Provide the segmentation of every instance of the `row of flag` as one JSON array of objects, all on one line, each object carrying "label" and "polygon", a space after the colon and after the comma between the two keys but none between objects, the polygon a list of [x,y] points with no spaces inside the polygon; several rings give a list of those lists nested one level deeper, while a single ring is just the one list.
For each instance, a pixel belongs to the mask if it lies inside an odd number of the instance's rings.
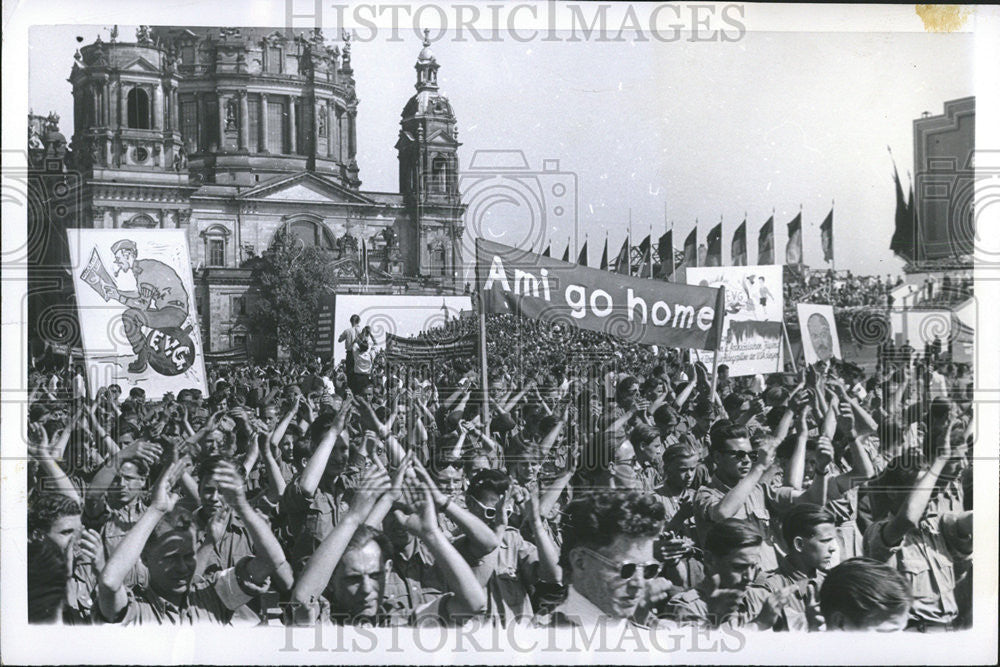
[{"label": "row of flag", "polygon": [[[634,248],[631,244],[631,238],[627,236],[613,262],[609,264],[608,243],[606,238],[599,268],[623,274],[671,280],[676,270],[683,267],[722,266],[722,221],[708,232],[706,244],[698,245],[697,223],[685,240],[682,253],[675,254],[673,242],[673,230],[669,230],[659,238],[654,249],[651,233]],[[788,238],[785,250],[785,264],[801,264],[803,260],[802,241],[802,215],[801,211],[787,224]],[[761,226],[758,234],[757,265],[775,264],[774,233],[774,215]],[[747,222],[745,218],[732,236],[731,247],[732,265],[743,266],[748,265],[747,235]],[[833,208],[820,225],[821,239],[824,261],[833,263]],[[577,265],[589,266],[588,244],[585,240],[577,259]],[[562,261],[571,262],[569,243],[562,256]],[[637,270],[633,268],[633,251],[637,251],[639,262]],[[547,257],[551,256],[551,244],[541,253]]]}]

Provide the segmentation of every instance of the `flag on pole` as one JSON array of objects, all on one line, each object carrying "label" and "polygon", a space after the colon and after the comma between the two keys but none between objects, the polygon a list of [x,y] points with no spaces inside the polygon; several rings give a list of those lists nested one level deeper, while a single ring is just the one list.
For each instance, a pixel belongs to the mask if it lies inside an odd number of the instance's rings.
[{"label": "flag on pole", "polygon": [[580,251],[577,262],[578,265],[586,267],[588,266],[588,241],[586,240]]},{"label": "flag on pole", "polygon": [[637,277],[641,278],[652,277],[652,262],[651,249],[648,243],[643,255],[637,273]]},{"label": "flag on pole", "polygon": [[606,237],[600,265],[600,269],[606,271],[608,270],[608,241],[607,237]]},{"label": "flag on pole", "polygon": [[695,227],[688,235],[684,243],[684,263],[685,267],[694,267],[698,266],[697,225]]},{"label": "flag on pole", "polygon": [[896,198],[895,227],[894,233],[890,243],[890,250],[902,258],[911,261],[916,260],[915,245],[915,218],[913,214],[912,195],[910,203],[906,202],[896,166],[893,160],[893,177],[895,186]]},{"label": "flag on pole", "polygon": [[630,275],[630,256],[630,240],[627,236],[616,258],[615,267],[615,272],[624,275]]},{"label": "flag on pole", "polygon": [[735,266],[747,266],[747,259],[746,228],[746,218],[745,218],[733,235],[731,247],[731,263]]},{"label": "flag on pole", "polygon": [[562,261],[568,263],[570,260],[570,246],[569,241],[562,257]]},{"label": "flag on pole", "polygon": [[708,244],[705,263],[706,266],[722,266],[722,252],[721,248],[722,228],[722,221],[709,232],[707,239]]},{"label": "flag on pole", "polygon": [[820,225],[821,239],[824,261],[828,262],[832,262],[834,257],[833,240],[833,208]]},{"label": "flag on pole", "polygon": [[802,237],[801,220],[802,216],[800,211],[791,222],[788,223],[788,241],[786,247],[786,256],[785,263],[790,264],[797,265],[802,263]]},{"label": "flag on pole", "polygon": [[696,266],[710,266],[707,262],[708,249],[705,243],[701,243],[698,247],[697,252],[697,262]]},{"label": "flag on pole", "polygon": [[672,280],[674,271],[674,254],[672,234],[672,230],[669,230],[659,239],[657,248],[660,261],[660,278],[664,280]]},{"label": "flag on pole", "polygon": [[542,256],[546,257],[550,257],[551,255],[551,243],[549,243],[545,249],[542,254]]},{"label": "flag on pole", "polygon": [[774,216],[772,215],[764,224],[759,231],[758,244],[758,265],[775,264],[774,247]]}]

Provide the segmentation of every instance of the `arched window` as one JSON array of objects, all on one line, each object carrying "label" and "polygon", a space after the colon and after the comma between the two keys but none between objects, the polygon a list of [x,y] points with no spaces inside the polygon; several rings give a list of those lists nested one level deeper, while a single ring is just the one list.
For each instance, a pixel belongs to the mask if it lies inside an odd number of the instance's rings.
[{"label": "arched window", "polygon": [[204,247],[205,265],[211,267],[224,267],[227,265],[228,249],[228,239],[231,233],[225,226],[216,224],[201,232],[202,237],[205,245]]},{"label": "arched window", "polygon": [[450,166],[447,157],[439,156],[433,159],[432,164],[432,175],[431,192],[442,194],[447,194],[448,192]]},{"label": "arched window", "polygon": [[144,214],[138,214],[123,224],[123,227],[128,228],[153,228],[158,227],[157,222],[149,216]]},{"label": "arched window", "polygon": [[134,88],[128,93],[127,100],[127,105],[128,127],[138,129],[150,129],[150,110],[149,97],[146,91],[140,88]]},{"label": "arched window", "polygon": [[325,250],[334,250],[334,240],[328,229],[322,224],[312,220],[304,219],[289,221],[288,228],[291,233],[302,242],[303,246],[318,246]]}]

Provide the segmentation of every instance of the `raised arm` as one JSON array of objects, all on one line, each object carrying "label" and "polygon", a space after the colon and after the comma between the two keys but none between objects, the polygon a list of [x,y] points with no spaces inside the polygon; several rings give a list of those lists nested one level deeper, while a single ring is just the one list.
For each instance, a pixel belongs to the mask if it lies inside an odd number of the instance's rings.
[{"label": "raised arm", "polygon": [[927,472],[918,478],[900,508],[884,528],[882,537],[886,544],[891,546],[899,544],[907,532],[918,525],[929,503],[938,479],[951,457],[950,433],[952,424],[948,425],[947,436],[939,448],[938,453]]},{"label": "raised arm", "polygon": [[[57,450],[65,432],[65,440],[68,441],[70,427],[66,427],[58,436],[55,443],[51,444],[45,428],[39,424],[29,424],[29,431],[28,452],[51,481],[54,486],[54,491],[73,500],[82,505],[82,501],[75,487],[61,467],[56,462]],[[62,449],[66,448],[64,443]]]},{"label": "raised arm", "polygon": [[333,425],[323,437],[302,473],[298,482],[300,488],[306,496],[312,496],[316,491],[325,470],[329,458],[340,435],[343,430],[348,415],[351,409],[349,401],[344,401]]},{"label": "raised arm", "polygon": [[291,590],[293,583],[293,577],[291,568],[280,545],[264,519],[250,504],[245,494],[243,479],[235,467],[227,462],[219,462],[213,474],[213,479],[226,501],[234,510],[246,528],[254,548],[255,557],[248,565],[250,578],[255,581],[260,581],[273,574],[280,590],[285,591]]},{"label": "raised arm", "polygon": [[747,499],[771,465],[773,460],[776,442],[772,440],[765,440],[758,449],[758,458],[754,463],[748,474],[727,492],[721,501],[710,509],[709,518],[714,522],[719,522],[733,517],[736,513],[745,503]]},{"label": "raised arm", "polygon": [[428,490],[438,510],[442,512],[457,525],[468,541],[469,552],[472,557],[476,558],[491,553],[499,547],[500,542],[496,532],[465,508],[460,506],[443,493],[439,489],[422,464],[414,459],[413,464],[414,470],[422,483]]},{"label": "raised arm", "polygon": [[317,607],[314,602],[327,586],[353,535],[370,513],[381,494],[390,487],[390,483],[385,471],[372,466],[363,476],[348,510],[334,528],[323,540],[309,559],[292,591],[293,619],[296,624],[310,624],[315,622]]},{"label": "raised arm", "polygon": [[125,578],[136,564],[148,539],[163,516],[172,510],[179,496],[171,491],[179,478],[184,464],[178,461],[166,467],[155,484],[150,506],[126,534],[114,551],[99,576],[97,591],[99,608],[104,618],[110,620],[118,618],[127,605],[127,592],[124,585]]}]

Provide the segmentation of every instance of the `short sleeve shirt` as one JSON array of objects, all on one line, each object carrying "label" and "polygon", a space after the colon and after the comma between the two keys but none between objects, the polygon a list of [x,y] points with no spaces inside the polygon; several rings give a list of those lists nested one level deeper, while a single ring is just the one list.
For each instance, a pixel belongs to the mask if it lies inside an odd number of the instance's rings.
[{"label": "short sleeve shirt", "polygon": [[355,480],[353,474],[340,475],[333,485],[334,493],[330,492],[321,487],[311,497],[301,489],[298,477],[287,486],[280,505],[280,512],[285,518],[292,540],[290,559],[296,569],[310,556],[318,545],[339,522],[348,509],[351,493]]},{"label": "short sleeve shirt", "polygon": [[453,544],[469,564],[480,581],[485,582],[488,598],[488,615],[499,620],[504,626],[519,619],[533,617],[533,611],[527,588],[535,583],[539,557],[537,547],[524,539],[516,529],[508,528],[502,535],[500,544],[497,549],[479,558],[473,558],[468,555],[466,536],[459,536]]}]

